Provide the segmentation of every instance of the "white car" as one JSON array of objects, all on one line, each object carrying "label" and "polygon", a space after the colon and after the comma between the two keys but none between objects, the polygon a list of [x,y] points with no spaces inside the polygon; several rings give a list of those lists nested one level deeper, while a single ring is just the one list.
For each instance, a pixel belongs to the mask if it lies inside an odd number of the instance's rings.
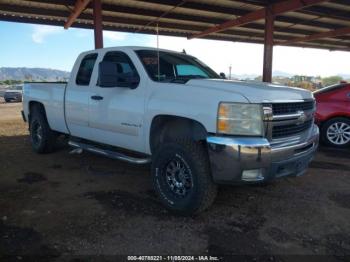
[{"label": "white car", "polygon": [[311,91],[262,83],[251,83],[221,79],[219,75],[195,57],[172,51],[141,47],[115,47],[84,52],[78,57],[74,66],[68,83],[29,83],[24,86],[23,116],[29,123],[32,146],[35,152],[42,153],[51,152],[54,148],[56,136],[61,133],[70,136],[70,146],[137,164],[152,163],[152,175],[155,189],[159,197],[166,207],[172,211],[183,214],[192,214],[197,213],[209,207],[215,198],[218,184],[225,183],[233,184],[266,182],[279,177],[300,175],[304,173],[313,157],[318,145],[319,130],[314,123],[315,102]]}]

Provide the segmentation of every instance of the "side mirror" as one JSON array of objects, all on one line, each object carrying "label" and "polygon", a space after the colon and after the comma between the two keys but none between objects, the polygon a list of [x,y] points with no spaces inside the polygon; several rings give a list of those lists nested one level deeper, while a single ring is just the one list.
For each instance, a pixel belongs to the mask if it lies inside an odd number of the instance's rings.
[{"label": "side mirror", "polygon": [[219,74],[222,79],[226,79],[226,77],[225,73],[222,72]]},{"label": "side mirror", "polygon": [[99,65],[99,70],[98,81],[97,85],[101,87],[124,87],[133,89],[137,87],[140,81],[140,79],[138,75],[135,76],[133,73],[122,73],[122,66],[121,64],[108,61],[102,61]]},{"label": "side mirror", "polygon": [[101,87],[116,87],[118,84],[118,75],[117,66],[115,63],[107,61],[103,61],[99,63],[98,76],[98,81],[97,85]]}]

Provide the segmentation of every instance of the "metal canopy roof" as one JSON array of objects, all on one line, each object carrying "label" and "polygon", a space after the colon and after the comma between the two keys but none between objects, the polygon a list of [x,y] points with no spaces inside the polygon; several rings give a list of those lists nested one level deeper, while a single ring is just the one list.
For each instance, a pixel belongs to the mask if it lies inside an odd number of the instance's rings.
[{"label": "metal canopy roof", "polygon": [[[283,1],[253,0],[236,1],[228,0],[102,0],[103,29],[108,30],[139,33],[155,34],[157,23],[159,27],[159,34],[164,35],[188,37],[195,35],[209,28],[240,17],[274,3]],[[274,32],[274,43],[292,46],[320,48],[324,49],[350,51],[350,0],[331,0],[294,11],[284,13],[276,16]],[[63,26],[74,9],[75,0],[58,0],[54,1],[36,0],[27,1],[23,0],[0,0],[0,20],[7,21]],[[255,43],[264,43],[265,20],[261,19],[240,26],[209,34],[201,38],[220,40]],[[93,28],[93,16],[92,3],[89,3],[72,25],[72,27]],[[339,33],[327,33],[334,30],[340,30]],[[309,37],[314,35],[319,37]]]}]

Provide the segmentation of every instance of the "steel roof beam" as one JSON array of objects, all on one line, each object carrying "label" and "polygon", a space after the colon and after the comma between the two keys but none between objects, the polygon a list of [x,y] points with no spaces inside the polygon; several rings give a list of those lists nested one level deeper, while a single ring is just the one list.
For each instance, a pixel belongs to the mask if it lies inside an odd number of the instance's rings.
[{"label": "steel roof beam", "polygon": [[[117,31],[124,26],[130,28],[128,32],[133,32],[137,29],[142,28],[147,22],[147,20],[142,19],[119,17],[103,16],[103,21],[109,25]],[[264,33],[261,29],[261,32],[252,32],[238,31],[234,30],[227,30],[219,35],[215,34],[207,36],[206,39],[215,39],[231,41],[237,41],[238,38],[245,39],[250,43],[249,39],[259,38],[264,39]],[[206,28],[202,26],[193,26],[189,27],[186,25],[181,25],[172,23],[164,22],[160,22],[159,27],[160,31],[172,30],[174,32],[177,30],[183,30],[188,32],[181,32],[178,36],[186,37],[198,31],[204,30]],[[46,15],[52,16],[51,19],[43,17],[43,18],[34,16],[36,10],[32,10],[34,11],[34,15],[28,14],[33,24],[34,23],[39,23],[40,19],[46,20],[48,24],[52,24],[52,21],[57,21],[58,18],[61,21],[60,26],[63,26],[66,17],[68,12],[55,11],[55,12],[46,11]],[[84,14],[86,13],[80,15],[79,19],[72,26],[76,24],[79,25],[87,23],[88,20],[91,25],[92,23],[92,14]],[[275,35],[275,39],[280,42],[286,41],[292,39],[294,35]],[[319,41],[320,44],[333,44],[338,45],[344,43],[344,45],[349,44],[349,42],[345,42],[338,38],[337,41]],[[154,34],[154,29],[149,28],[140,30],[140,33],[147,31],[153,31]],[[11,17],[16,18],[17,16],[12,17],[11,13],[4,17]],[[349,41],[349,38],[343,40]],[[263,43],[262,39],[259,43]],[[171,34],[176,36],[176,33]],[[0,10],[2,6],[0,3]],[[235,39],[231,37],[236,36]],[[130,27],[131,24],[134,27]],[[106,26],[104,24],[104,29]],[[116,24],[115,26],[112,24]]]},{"label": "steel roof beam", "polygon": [[[212,33],[219,32],[230,28],[239,26],[256,21],[262,19],[266,18],[266,8],[262,8],[255,11],[249,13],[236,19],[227,21],[221,24],[207,29],[200,33],[194,34],[188,38],[191,39],[206,36]],[[321,3],[326,1],[324,0],[286,0],[288,1],[279,2],[271,5],[271,9],[274,16],[288,12],[293,11],[309,6]]]},{"label": "steel roof beam", "polygon": [[[217,6],[211,3],[195,2],[190,1],[180,7],[194,12],[187,13],[177,12],[169,13],[164,17],[170,21],[163,20],[159,21],[160,31],[164,34],[174,35],[187,37],[197,32],[201,32],[212,26],[223,23],[227,21],[220,16],[212,17],[207,17],[206,15],[196,14],[196,10],[211,12],[214,16],[217,13],[243,16],[251,12],[243,7],[231,7]],[[142,5],[138,7],[130,5],[127,2],[103,2],[103,11],[113,12],[109,15],[103,15],[104,24],[103,28],[108,27],[123,31],[133,32],[164,12],[164,11],[152,9]],[[28,16],[32,15],[31,19],[32,23],[37,23],[38,19],[37,15],[42,15],[49,25],[53,19],[60,19],[62,27],[71,12],[67,8],[61,8],[66,5],[72,11],[77,0],[31,0],[31,5],[22,4],[22,1],[15,2],[9,1],[3,1],[0,5],[0,14],[7,11],[13,13],[8,15],[19,17]],[[300,17],[295,17],[288,14],[282,14],[275,17],[275,21],[288,23],[290,25],[279,24],[275,26],[275,40],[277,44],[297,38],[308,36],[320,33],[321,29],[335,30],[345,25],[340,21],[317,20]],[[241,41],[252,42],[257,41],[263,44],[264,24],[259,21],[242,25],[239,29],[225,30],[219,34],[213,34],[204,37],[208,39],[217,39],[231,41]],[[335,36],[330,39],[319,40],[290,44],[296,46],[318,46],[321,48],[326,48],[343,49],[349,46],[350,34],[347,35]],[[296,11],[301,13],[313,12],[325,17],[336,16],[340,18],[347,15],[346,10],[336,6],[331,6],[315,5]],[[87,5],[84,12],[80,14],[76,21],[72,26],[76,24],[80,26],[84,23],[92,24],[93,18],[93,3]],[[183,0],[136,0],[141,3],[157,3],[165,7],[173,5]],[[265,3],[272,4],[272,1],[254,0],[238,0],[241,2],[250,2],[250,4],[255,4],[261,8],[265,7]],[[350,0],[332,0],[332,3],[344,4]],[[134,18],[118,15],[121,14],[131,14],[140,16]],[[311,27],[295,27],[292,25],[306,25]],[[146,31],[151,32],[151,28],[145,28],[141,33]],[[43,6],[35,3],[47,4],[47,6]],[[330,10],[339,12],[330,14]],[[255,29],[253,31],[249,30],[247,31],[243,29]],[[201,24],[194,24],[197,22]],[[188,24],[187,21],[192,23]]]},{"label": "steel roof beam", "polygon": [[350,27],[345,27],[333,30],[332,30],[325,32],[315,34],[303,37],[294,38],[283,42],[276,43],[276,44],[281,45],[288,45],[299,42],[305,42],[312,41],[324,38],[330,38],[350,34]]},{"label": "steel roof beam", "polygon": [[306,14],[318,16],[327,16],[327,18],[338,19],[348,21],[350,21],[350,11],[345,11],[341,9],[337,9],[323,6],[311,6],[301,10],[299,11],[303,13],[304,14]]},{"label": "steel roof beam", "polygon": [[[51,20],[43,18],[34,18],[36,19],[25,17],[18,17],[9,15],[5,15],[0,13],[0,21],[17,22],[24,23],[28,23],[32,24],[32,23],[48,25],[61,26],[63,25],[63,21],[56,20]],[[255,44],[261,43],[261,41],[250,39],[242,39],[238,37],[230,36],[228,38],[225,36],[212,35],[207,37],[207,39],[218,40],[224,40],[229,41],[240,42],[257,43]],[[118,25],[114,26],[110,25],[103,25],[103,30],[115,31],[126,32],[130,32],[130,25]],[[160,34],[162,35],[187,37],[187,32],[174,31],[167,28],[159,28]],[[72,27],[79,28],[89,29],[93,29],[93,23],[87,23],[78,21],[72,25]],[[144,29],[138,33],[147,34],[155,34],[155,30],[151,29]]]},{"label": "steel roof beam", "polygon": [[[349,11],[344,11],[344,9],[340,8],[336,8],[325,6],[311,6],[309,7],[303,8],[302,10],[298,10],[298,12],[307,14],[318,15],[327,15],[327,17],[331,17],[337,19],[342,19],[349,20]],[[260,0],[239,0],[239,1],[244,3],[251,4],[262,7],[265,7],[270,4],[276,3],[278,1]],[[331,3],[336,3],[340,5],[344,5],[344,7],[349,5],[349,0],[332,0]]]},{"label": "steel roof beam", "polygon": [[[45,9],[44,11],[42,8],[34,7],[19,6],[10,4],[0,4],[0,10],[17,13],[22,16],[23,14],[34,15],[32,16],[39,15],[50,16],[65,17],[69,16],[69,12],[65,10]],[[136,19],[132,18],[126,18],[115,16],[109,16],[103,15],[103,21],[108,22],[118,22],[130,19],[129,23],[139,25],[145,25],[148,21],[147,17],[140,16],[140,17]],[[206,29],[206,26],[202,25],[191,25],[191,28],[187,25],[182,24],[178,24],[175,22],[159,22],[159,26],[174,28],[178,27],[180,29],[185,28],[189,28],[194,31],[202,31]],[[279,27],[281,26],[275,26],[276,32],[283,32],[293,35],[293,34],[306,35],[310,35],[315,33],[315,31],[302,29]],[[252,23],[242,26],[250,29],[260,30],[263,35],[264,25],[260,24]],[[90,14],[84,13],[79,16],[79,19],[93,20],[93,16]],[[189,21],[193,18],[195,22],[198,17],[187,17],[189,16],[184,17],[180,16],[181,17],[175,17],[172,19],[185,19]],[[221,19],[213,19],[213,21],[209,21],[208,18],[205,22],[209,24],[219,22],[225,21]],[[121,8],[120,12],[126,11],[126,13],[135,14],[140,14],[136,12],[137,10],[124,10]],[[158,12],[149,11],[151,12],[149,14],[147,11],[146,15],[152,17],[161,14]],[[231,30],[227,30],[223,33],[228,34],[233,34],[237,32],[232,30]],[[103,9],[107,11],[108,4],[104,4]],[[251,31],[247,33],[252,34]],[[334,29],[333,27],[328,29]]]},{"label": "steel roof beam", "polygon": [[64,23],[64,28],[67,29],[71,26],[78,17],[85,9],[89,3],[91,1],[89,0],[76,0],[75,5],[73,11],[68,18],[65,24]]},{"label": "steel roof beam", "polygon": [[[64,21],[69,14],[69,10],[65,10],[45,9],[34,7],[19,6],[10,4],[0,4],[0,10],[1,10],[13,13],[17,13],[21,16],[26,15],[33,16],[33,23],[36,23],[35,15],[41,15],[51,17],[59,17]],[[299,35],[311,35],[315,33],[315,31],[300,29],[275,26],[275,32],[288,33],[288,35],[275,35],[276,40],[282,41],[292,39],[296,37],[295,34]],[[107,23],[114,23],[129,24],[137,26],[148,24],[149,21],[147,17],[131,18],[103,15],[103,21]],[[249,32],[233,30],[225,30],[222,34],[233,35],[239,35],[255,37],[263,37],[264,24],[251,23],[243,26],[244,28],[257,30],[260,32]],[[196,32],[205,30],[207,27],[203,25],[193,25],[189,26],[184,24],[178,24],[175,22],[159,22],[159,26],[164,28],[194,31],[184,36],[186,37]],[[90,20],[92,21],[94,15],[87,13],[82,13],[79,17],[79,19]],[[336,39],[343,40],[350,40],[350,36],[340,36]],[[103,8],[105,11],[105,4]],[[47,20],[51,20],[48,17]]]},{"label": "steel roof beam", "polygon": [[[208,12],[216,12],[229,15],[243,16],[249,13],[251,11],[236,8],[224,7],[194,2],[187,2],[180,7],[195,11],[200,10]],[[146,16],[159,17],[163,13],[162,11],[132,7],[119,4],[117,2],[112,4],[107,3],[103,3],[103,10],[105,11]],[[173,13],[169,13],[163,18],[187,21],[215,24],[222,24],[227,20],[220,18],[208,17],[197,15],[196,16],[194,11],[192,15],[175,12]],[[324,22],[312,20],[306,20],[299,18],[288,16],[277,16],[275,19],[276,22],[283,22],[287,23],[305,25],[319,28],[334,29],[340,26],[333,23]],[[70,6],[74,5],[74,1],[70,0],[57,0],[48,2],[44,0],[30,0],[33,2],[49,4],[67,5]],[[149,3],[162,3],[166,5],[170,5],[172,0],[171,1],[157,0],[148,0]],[[303,30],[295,29],[297,31],[302,34]],[[287,28],[293,32],[293,28]],[[91,8],[89,4],[87,8]],[[249,26],[254,24],[252,22]],[[171,4],[174,5],[175,1]],[[47,10],[43,10],[44,13]],[[304,34],[310,34],[305,32]]]},{"label": "steel roof beam", "polygon": [[[5,15],[0,13],[0,21],[16,22],[27,23],[31,23],[49,25],[62,26],[64,23],[63,17],[61,21],[53,19],[38,18],[16,17],[18,16]],[[249,43],[255,43],[259,44],[263,43],[263,39],[262,41],[257,40],[242,38],[235,37],[231,35],[226,36],[210,35],[205,37],[207,38],[205,39],[220,40]],[[332,51],[336,50],[343,51],[350,51],[350,48],[345,47],[338,47],[330,45],[330,43],[323,42],[319,44],[321,45],[316,44],[314,45],[306,43],[308,45],[302,45],[299,43],[291,44],[291,46],[302,47],[331,50]],[[103,25],[103,30],[126,32],[130,32],[130,29],[128,25],[118,25],[114,26],[108,25]],[[178,36],[187,37],[187,32],[171,31],[167,29],[159,28],[160,34],[170,36]],[[93,29],[93,24],[89,23],[81,22],[78,21],[71,26],[77,28]],[[155,34],[155,30],[144,29],[138,33],[147,34]]]}]

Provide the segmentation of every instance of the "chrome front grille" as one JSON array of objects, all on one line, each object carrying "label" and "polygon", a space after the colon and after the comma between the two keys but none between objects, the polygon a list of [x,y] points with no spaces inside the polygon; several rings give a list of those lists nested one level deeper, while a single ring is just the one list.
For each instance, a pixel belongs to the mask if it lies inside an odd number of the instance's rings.
[{"label": "chrome front grille", "polygon": [[267,136],[269,140],[275,140],[277,141],[294,137],[299,136],[311,128],[313,124],[313,117],[315,109],[315,103],[312,99],[307,101],[275,103],[266,105],[265,103],[264,108],[270,108],[271,113],[268,117],[265,113],[265,123]]},{"label": "chrome front grille", "polygon": [[311,127],[313,122],[312,120],[308,120],[308,121],[301,124],[291,124],[287,125],[273,126],[272,131],[272,139],[278,139],[276,138],[286,137],[301,133],[302,132],[307,130]]},{"label": "chrome front grille", "polygon": [[300,111],[304,111],[313,110],[314,106],[314,101],[308,101],[304,102],[286,103],[278,103],[272,104],[272,108],[273,114],[274,115],[292,114]]}]

